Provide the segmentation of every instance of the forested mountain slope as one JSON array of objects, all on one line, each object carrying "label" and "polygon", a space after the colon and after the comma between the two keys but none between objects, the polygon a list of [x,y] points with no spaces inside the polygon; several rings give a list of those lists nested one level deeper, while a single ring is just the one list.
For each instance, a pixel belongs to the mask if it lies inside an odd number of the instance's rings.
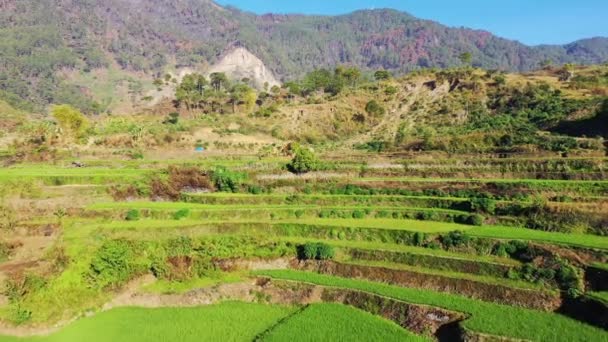
[{"label": "forested mountain slope", "polygon": [[491,69],[523,71],[537,68],[542,61],[552,60],[554,64],[573,63],[585,64],[605,62],[608,58],[608,38],[594,38],[562,46],[543,46],[531,47],[495,36],[488,32],[461,28],[450,28],[435,22],[418,19],[406,13],[390,10],[361,11],[341,16],[265,15],[259,16],[230,7],[226,8],[207,0],[1,0],[0,8],[0,97],[19,107],[27,107],[30,101],[40,108],[50,103],[71,103],[95,112],[89,89],[78,87],[59,71],[76,70],[85,73],[95,69],[113,67],[124,72],[160,75],[168,69],[189,67],[202,68],[214,63],[225,52],[236,46],[244,47],[260,58],[277,77],[284,80],[299,76],[313,68],[330,67],[340,64],[352,64],[367,69],[387,69],[397,73],[425,67],[447,67],[460,65],[459,56],[465,52],[471,53],[473,65]]}]

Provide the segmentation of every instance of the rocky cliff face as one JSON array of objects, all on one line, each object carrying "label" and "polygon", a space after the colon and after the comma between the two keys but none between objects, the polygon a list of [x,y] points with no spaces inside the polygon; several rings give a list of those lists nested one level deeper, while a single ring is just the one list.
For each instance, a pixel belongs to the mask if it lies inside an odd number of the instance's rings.
[{"label": "rocky cliff face", "polygon": [[216,64],[211,67],[208,73],[218,72],[222,72],[227,74],[229,78],[239,80],[246,78],[258,89],[268,88],[280,84],[273,74],[258,57],[254,55],[245,48],[241,47],[237,47],[224,54]]}]

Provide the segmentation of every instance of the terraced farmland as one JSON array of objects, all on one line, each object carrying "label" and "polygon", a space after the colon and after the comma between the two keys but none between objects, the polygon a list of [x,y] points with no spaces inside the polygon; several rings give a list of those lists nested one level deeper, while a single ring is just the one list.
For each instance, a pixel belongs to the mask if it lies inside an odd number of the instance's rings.
[{"label": "terraced farmland", "polygon": [[85,161],[86,167],[76,168],[68,161],[50,167],[26,164],[0,170],[0,192],[5,200],[2,215],[3,238],[0,271],[6,289],[0,311],[0,341],[72,341],[147,340],[156,335],[162,340],[299,341],[335,340],[430,341],[528,340],[537,341],[608,341],[606,295],[608,286],[608,177],[604,176],[605,158],[426,159],[368,154],[333,158],[326,156],[327,170],[299,175],[285,171],[286,158],[260,159],[246,157],[164,162]]}]

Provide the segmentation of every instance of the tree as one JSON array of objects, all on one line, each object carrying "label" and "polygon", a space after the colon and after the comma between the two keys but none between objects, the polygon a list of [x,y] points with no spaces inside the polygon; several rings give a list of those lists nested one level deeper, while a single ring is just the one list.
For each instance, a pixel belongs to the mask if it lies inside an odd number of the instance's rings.
[{"label": "tree", "polygon": [[254,90],[250,87],[244,84],[237,84],[232,88],[230,96],[230,102],[233,106],[233,113],[237,112],[236,111],[236,106],[241,103],[244,103],[246,106],[246,110],[248,111],[252,110],[254,106],[257,99],[257,96]]},{"label": "tree", "polygon": [[459,58],[463,64],[468,65],[470,65],[472,61],[473,56],[472,55],[470,52],[465,52],[460,55]]},{"label": "tree", "polygon": [[361,72],[359,68],[355,67],[350,67],[346,68],[342,67],[337,67],[335,73],[336,77],[344,79],[345,83],[349,86],[354,88],[357,84],[357,83],[361,77]]},{"label": "tree", "polygon": [[221,73],[217,72],[210,74],[210,76],[211,84],[216,91],[220,91],[223,88],[227,87],[228,81],[228,79],[225,73]]},{"label": "tree", "polygon": [[200,107],[201,103],[204,99],[203,95],[209,84],[208,80],[203,75],[197,74],[190,74],[185,76],[179,86],[177,87],[175,96],[179,103],[184,103],[188,109]]},{"label": "tree", "polygon": [[389,71],[383,70],[379,70],[374,73],[374,77],[377,81],[386,80],[391,78],[391,74]]},{"label": "tree", "polygon": [[70,136],[76,139],[82,138],[89,126],[89,121],[87,117],[75,108],[69,105],[57,105],[52,107],[51,112],[52,115],[55,119],[66,136]]},{"label": "tree", "polygon": [[309,172],[317,170],[319,162],[317,158],[312,151],[298,145],[293,146],[294,152],[294,156],[290,163],[287,166],[288,170],[293,173],[300,174]]}]

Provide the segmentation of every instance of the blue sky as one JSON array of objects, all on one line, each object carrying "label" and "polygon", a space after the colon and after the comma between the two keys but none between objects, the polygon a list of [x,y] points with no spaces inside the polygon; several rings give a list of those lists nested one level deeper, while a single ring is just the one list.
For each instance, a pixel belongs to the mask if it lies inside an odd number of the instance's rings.
[{"label": "blue sky", "polygon": [[608,36],[608,0],[433,0],[294,0],[216,0],[217,3],[224,5],[229,4],[239,8],[257,13],[270,13],[343,14],[358,9],[383,8],[387,7],[402,10],[421,18],[434,20],[450,26],[462,26],[479,29],[484,29],[506,38],[513,39],[532,45],[544,43],[553,44],[564,44],[578,39],[599,36]]}]

